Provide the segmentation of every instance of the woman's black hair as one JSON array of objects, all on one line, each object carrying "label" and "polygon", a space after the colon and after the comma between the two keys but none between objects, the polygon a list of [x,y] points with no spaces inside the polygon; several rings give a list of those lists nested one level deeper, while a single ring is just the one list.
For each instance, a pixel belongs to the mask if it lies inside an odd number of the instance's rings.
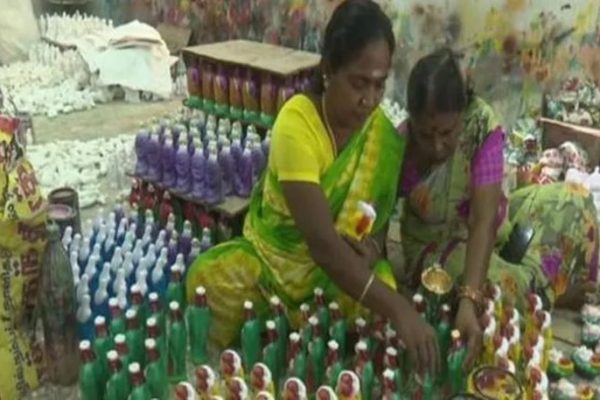
[{"label": "woman's black hair", "polygon": [[443,48],[420,59],[413,68],[410,73],[407,88],[407,110],[412,115],[421,115],[427,111],[446,112],[461,112],[466,109],[474,95],[464,78],[456,55],[450,48]]},{"label": "woman's black hair", "polygon": [[[345,0],[334,11],[326,27],[321,53],[321,66],[327,68],[328,72],[332,73],[355,58],[367,45],[375,41],[383,39],[387,43],[391,55],[395,50],[395,40],[390,20],[377,3],[372,0]],[[324,89],[322,75],[323,71],[318,71],[315,80],[315,90],[319,95]]]}]

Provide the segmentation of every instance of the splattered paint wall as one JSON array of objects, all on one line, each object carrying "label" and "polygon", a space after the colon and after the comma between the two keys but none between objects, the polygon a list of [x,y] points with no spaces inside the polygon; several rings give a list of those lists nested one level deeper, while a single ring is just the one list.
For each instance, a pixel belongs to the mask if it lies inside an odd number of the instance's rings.
[{"label": "splattered paint wall", "polygon": [[[390,89],[396,98],[403,99],[405,79],[412,64],[419,56],[442,45],[449,45],[464,55],[463,62],[472,77],[480,94],[498,104],[504,110],[524,110],[539,106],[541,91],[551,89],[567,74],[582,74],[600,81],[600,0],[424,0],[378,0],[393,21],[399,43],[394,62],[394,79]],[[314,51],[318,50],[322,31],[330,14],[340,0],[132,0],[133,9],[149,22],[162,20],[193,27],[195,42],[200,43],[236,38],[249,38]],[[515,115],[505,115],[510,121]]]}]

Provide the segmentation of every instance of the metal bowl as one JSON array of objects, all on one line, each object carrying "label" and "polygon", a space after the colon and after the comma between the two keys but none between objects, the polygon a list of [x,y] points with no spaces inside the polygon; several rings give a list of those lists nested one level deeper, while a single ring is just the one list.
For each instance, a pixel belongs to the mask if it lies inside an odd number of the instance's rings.
[{"label": "metal bowl", "polygon": [[452,290],[453,286],[453,279],[440,265],[436,263],[431,266],[423,271],[421,277],[421,282],[424,288],[430,292],[439,296],[442,296],[447,294]]}]

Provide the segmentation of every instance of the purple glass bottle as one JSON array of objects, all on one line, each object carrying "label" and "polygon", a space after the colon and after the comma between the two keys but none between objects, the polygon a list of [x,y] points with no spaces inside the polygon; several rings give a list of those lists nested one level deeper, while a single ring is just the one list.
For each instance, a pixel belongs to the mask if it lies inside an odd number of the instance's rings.
[{"label": "purple glass bottle", "polygon": [[250,149],[246,148],[243,152],[241,157],[240,162],[237,166],[236,194],[241,197],[249,197],[252,190],[254,176],[252,156]]},{"label": "purple glass bottle", "polygon": [[253,183],[255,183],[259,180],[266,165],[266,158],[263,152],[263,150],[260,142],[254,142],[251,147],[251,151],[253,170],[253,179],[254,179]]},{"label": "purple glass bottle", "polygon": [[[150,139],[147,143],[146,150],[146,156],[148,160],[160,160],[161,147],[158,135],[153,134]],[[143,177],[152,182],[159,182],[162,177],[162,164],[158,162],[150,162],[148,164],[147,175]]]},{"label": "purple glass bottle", "polygon": [[237,169],[238,164],[239,165],[240,165],[242,157],[243,151],[240,138],[233,138],[231,146],[231,154],[234,160]]},{"label": "purple glass bottle", "polygon": [[233,190],[235,175],[236,164],[231,153],[231,147],[226,143],[219,154],[219,164],[221,168],[223,177],[223,190],[225,196],[229,196],[233,194],[234,190]]},{"label": "purple glass bottle", "polygon": [[191,181],[191,158],[187,147],[181,146],[177,152],[175,160],[176,178],[176,191],[181,194],[188,194],[191,190],[192,186]]},{"label": "purple glass bottle", "polygon": [[163,176],[162,177],[162,183],[165,187],[170,188],[174,188],[176,185],[176,180],[175,159],[176,151],[173,144],[173,138],[167,137],[161,151],[161,160]]},{"label": "purple glass bottle", "polygon": [[211,149],[206,163],[205,174],[205,201],[209,204],[219,204],[224,200],[223,189],[223,181],[222,172],[218,160],[216,149]]},{"label": "purple glass bottle", "polygon": [[206,161],[203,149],[200,143],[198,148],[197,146],[195,152],[191,159],[190,167],[191,183],[191,197],[196,200],[202,200],[205,195],[205,175]]},{"label": "purple glass bottle", "polygon": [[136,175],[141,176],[145,176],[148,170],[148,163],[146,151],[147,143],[150,139],[149,131],[145,129],[141,129],[138,133],[135,140],[135,151],[137,158],[135,170]]}]

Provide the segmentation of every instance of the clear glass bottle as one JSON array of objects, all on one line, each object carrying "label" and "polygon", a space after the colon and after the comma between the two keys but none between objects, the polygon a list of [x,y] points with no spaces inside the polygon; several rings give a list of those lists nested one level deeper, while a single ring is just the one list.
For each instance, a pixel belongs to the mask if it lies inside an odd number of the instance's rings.
[{"label": "clear glass bottle", "polygon": [[41,275],[40,300],[40,309],[44,335],[44,344],[47,362],[47,368],[50,382],[59,385],[72,385],[77,382],[79,369],[76,309],[76,295],[73,280],[73,275],[69,259],[63,247],[58,226],[53,224],[48,227],[48,242],[44,257]]}]

